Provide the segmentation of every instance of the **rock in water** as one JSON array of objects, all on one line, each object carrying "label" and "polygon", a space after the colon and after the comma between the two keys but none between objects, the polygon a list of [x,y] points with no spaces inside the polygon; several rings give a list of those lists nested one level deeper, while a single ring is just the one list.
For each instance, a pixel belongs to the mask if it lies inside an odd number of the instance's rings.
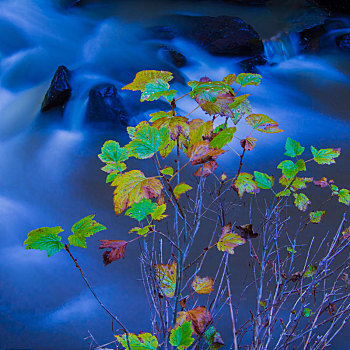
[{"label": "rock in water", "polygon": [[58,67],[52,80],[49,88],[46,94],[42,103],[41,110],[43,113],[53,108],[58,107],[64,107],[71,95],[72,89],[70,85],[71,73],[64,65]]},{"label": "rock in water", "polygon": [[222,56],[247,56],[249,57],[264,53],[264,47],[261,39],[258,33],[248,24],[238,17],[223,16],[213,17],[208,16],[192,17],[189,16],[189,19],[191,28],[185,35],[199,43],[204,48],[212,54]]},{"label": "rock in water", "polygon": [[343,50],[350,51],[350,33],[349,33],[342,35],[336,38],[336,43],[339,48]]},{"label": "rock in water", "polygon": [[89,93],[89,97],[86,114],[86,122],[105,122],[109,123],[127,125],[127,113],[124,106],[121,98],[117,91],[116,87],[112,84],[106,83],[104,84],[100,84],[92,88]]}]

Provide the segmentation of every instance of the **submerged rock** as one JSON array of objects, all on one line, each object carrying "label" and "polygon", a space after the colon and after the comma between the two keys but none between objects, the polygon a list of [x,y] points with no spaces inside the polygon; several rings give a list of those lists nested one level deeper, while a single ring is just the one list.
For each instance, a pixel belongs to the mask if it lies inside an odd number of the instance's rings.
[{"label": "submerged rock", "polygon": [[92,88],[89,93],[89,97],[86,114],[86,122],[105,122],[115,124],[119,124],[126,125],[128,115],[123,104],[122,99],[118,93],[116,87],[112,84],[106,83],[104,84],[100,84]]},{"label": "submerged rock", "polygon": [[174,49],[164,45],[161,45],[160,48],[162,52],[162,53],[165,57],[166,60],[171,63],[178,68],[185,67],[183,66],[187,65],[187,60],[185,56],[181,53]]},{"label": "submerged rock", "polygon": [[261,55],[258,55],[251,58],[246,59],[239,62],[239,66],[240,66],[243,72],[248,73],[256,73],[258,72],[256,68],[258,66],[264,65],[268,62],[267,61],[265,57]]},{"label": "submerged rock", "polygon": [[69,99],[71,95],[72,89],[70,83],[71,75],[70,71],[63,65],[58,67],[51,82],[50,86],[48,90],[45,95],[43,102],[42,101],[41,111],[45,112],[53,108],[59,107],[63,108]]},{"label": "submerged rock", "polygon": [[336,43],[339,48],[343,50],[350,51],[350,33],[348,33],[337,37],[336,39]]}]

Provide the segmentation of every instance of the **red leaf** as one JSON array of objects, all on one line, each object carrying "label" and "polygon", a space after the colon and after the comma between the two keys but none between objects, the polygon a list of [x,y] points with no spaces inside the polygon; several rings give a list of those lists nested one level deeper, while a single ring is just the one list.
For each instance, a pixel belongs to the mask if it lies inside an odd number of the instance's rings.
[{"label": "red leaf", "polygon": [[320,186],[322,188],[324,188],[328,186],[328,182],[326,177],[323,177],[319,180],[315,180],[313,181],[315,185]]},{"label": "red leaf", "polygon": [[103,253],[103,259],[104,265],[107,265],[114,261],[116,261],[120,259],[124,259],[127,242],[123,240],[100,240],[101,244],[99,248],[100,249],[106,249],[110,248],[112,250],[108,250]]}]

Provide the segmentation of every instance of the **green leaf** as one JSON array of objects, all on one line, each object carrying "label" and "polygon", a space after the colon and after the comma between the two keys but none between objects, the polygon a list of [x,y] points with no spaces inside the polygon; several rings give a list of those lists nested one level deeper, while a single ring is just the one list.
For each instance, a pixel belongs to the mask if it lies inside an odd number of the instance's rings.
[{"label": "green leaf", "polygon": [[310,264],[304,273],[303,276],[306,277],[313,277],[315,274],[317,270],[317,267],[311,264],[311,266]]},{"label": "green leaf", "polygon": [[[128,333],[128,338],[131,350],[156,350],[158,346],[158,342],[156,337],[149,333],[142,333],[138,335],[138,336],[132,333]],[[126,334],[121,335],[123,336],[118,335],[114,336],[117,338],[118,342],[122,344],[122,345],[125,349],[129,349]]]},{"label": "green leaf", "polygon": [[281,191],[275,195],[278,197],[289,197],[291,194],[291,190],[287,189],[282,191]]},{"label": "green leaf", "polygon": [[311,202],[307,196],[305,194],[301,193],[294,193],[293,195],[295,198],[294,203],[297,208],[302,211],[306,211],[307,207],[307,206],[311,204]]},{"label": "green leaf", "polygon": [[151,215],[156,209],[157,208],[157,204],[153,203],[150,199],[145,199],[143,198],[140,202],[136,203],[133,204],[125,213],[125,215],[129,216],[139,221],[139,222],[146,218],[148,216],[146,215]]},{"label": "green leaf", "polygon": [[320,223],[324,215],[325,215],[326,211],[314,211],[309,213],[309,217],[311,222],[316,224]]},{"label": "green leaf", "polygon": [[286,152],[284,153],[286,156],[295,157],[300,155],[304,152],[305,148],[303,147],[301,147],[300,143],[288,137],[285,146]]},{"label": "green leaf", "polygon": [[161,111],[153,113],[152,112],[149,116],[151,117],[150,122],[153,122],[161,118],[165,117],[168,118],[166,117],[171,117],[172,115],[172,111],[167,112]]},{"label": "green leaf", "polygon": [[282,170],[282,172],[286,177],[287,179],[291,179],[295,177],[299,172],[300,171],[304,171],[307,169],[306,168],[304,160],[300,159],[295,163],[292,162],[294,161],[288,160],[282,161],[277,167],[277,168]]},{"label": "green leaf", "polygon": [[290,188],[294,191],[307,188],[306,183],[309,183],[313,181],[313,178],[306,178],[296,177],[291,185],[293,178],[287,179],[285,175],[284,175],[279,179],[279,183],[284,186],[286,187],[290,185],[291,184]]},{"label": "green leaf", "polygon": [[303,316],[308,318],[309,317],[314,313],[308,308],[304,308],[303,311]]},{"label": "green leaf", "polygon": [[234,124],[237,125],[241,118],[251,114],[252,112],[252,108],[250,102],[247,100],[249,99],[246,99],[242,102],[236,107],[235,108],[231,107],[231,109],[234,114],[234,116],[231,116],[231,118]]},{"label": "green leaf", "polygon": [[125,162],[129,157],[127,149],[120,147],[119,143],[115,141],[110,140],[106,141],[101,149],[101,154],[98,155],[99,159],[103,162],[107,163],[101,170],[109,174],[106,179],[106,183],[112,182],[114,180],[118,173],[122,173],[126,168]]},{"label": "green leaf", "polygon": [[157,152],[161,145],[162,139],[166,137],[167,131],[165,128],[159,130],[155,127],[151,126],[147,123],[145,123],[135,130],[132,141],[128,144],[125,147],[130,151],[130,155],[134,156],[135,158],[142,159],[150,158]]},{"label": "green leaf", "polygon": [[122,90],[126,89],[127,90],[137,91],[139,90],[143,92],[147,89],[146,88],[147,84],[162,80],[164,82],[168,82],[173,79],[172,73],[165,71],[148,70],[144,70],[137,73],[135,77],[133,82],[123,87]]},{"label": "green leaf", "polygon": [[163,219],[169,215],[164,215],[164,213],[166,209],[166,204],[162,204],[162,205],[157,206],[156,210],[151,214],[152,219],[158,221],[162,220]]},{"label": "green leaf", "polygon": [[230,142],[232,141],[233,135],[236,132],[237,128],[235,127],[230,127],[223,130],[217,135],[216,135],[210,143],[210,146],[214,148],[220,149]]},{"label": "green leaf", "polygon": [[330,184],[331,189],[332,191],[332,195],[339,195],[339,188],[335,185],[334,184]]},{"label": "green leaf", "polygon": [[256,171],[254,171],[254,175],[257,186],[261,189],[270,189],[273,187],[274,181],[274,177],[272,176],[267,175],[267,174]]},{"label": "green leaf", "polygon": [[231,109],[234,109],[241,105],[250,95],[251,94],[245,94],[243,95],[242,95],[235,97],[234,102],[233,102],[229,104],[228,103],[228,107]]},{"label": "green leaf", "polygon": [[179,199],[181,195],[182,194],[192,189],[192,187],[182,182],[175,187],[173,191],[176,198]]},{"label": "green leaf", "polygon": [[252,194],[260,192],[256,182],[256,181],[253,180],[253,175],[252,175],[248,173],[240,173],[233,185],[233,187],[237,193],[240,198],[243,196],[244,192],[245,192]]},{"label": "green leaf", "polygon": [[249,85],[259,85],[261,82],[262,76],[258,74],[246,73],[242,73],[238,75],[235,81],[235,82],[243,87]]},{"label": "green leaf", "polygon": [[218,133],[223,130],[227,128],[225,127],[227,127],[225,123],[223,124],[222,124],[216,127],[213,131],[214,135],[216,133]]},{"label": "green leaf", "polygon": [[186,321],[179,326],[174,329],[171,330],[170,339],[170,344],[177,347],[177,349],[182,350],[186,349],[191,346],[195,339],[192,336],[193,332],[190,321]]},{"label": "green leaf", "polygon": [[48,257],[53,255],[62,249],[64,249],[64,245],[61,241],[61,237],[58,234],[63,231],[62,227],[57,226],[55,227],[44,227],[33,230],[28,233],[28,238],[24,241],[24,245],[26,245],[25,249],[35,249],[47,252]]},{"label": "green leaf", "polygon": [[147,236],[149,232],[154,230],[155,226],[153,225],[148,225],[142,228],[138,227],[136,227],[132,228],[129,232],[130,233],[136,232],[139,236],[147,237]]},{"label": "green leaf", "polygon": [[106,227],[98,223],[93,219],[96,215],[90,215],[85,217],[74,224],[71,230],[73,234],[68,237],[68,240],[71,245],[78,247],[87,248],[86,239],[87,238],[98,232],[106,229]]},{"label": "green leaf", "polygon": [[101,147],[101,152],[98,156],[102,162],[109,163],[116,163],[126,161],[128,158],[128,153],[126,149],[121,147],[120,146],[118,142],[111,140],[104,142],[102,149]]},{"label": "green leaf", "polygon": [[219,332],[212,326],[206,330],[205,334],[205,338],[211,350],[216,350],[220,348],[225,345],[223,341]]},{"label": "green leaf", "polygon": [[160,171],[163,175],[166,175],[173,176],[174,172],[173,168],[169,166],[167,167],[166,167]]},{"label": "green leaf", "polygon": [[245,118],[248,124],[256,130],[265,133],[277,133],[282,132],[284,131],[278,128],[279,124],[273,120],[269,117],[263,114],[251,114]]},{"label": "green leaf", "polygon": [[331,164],[336,163],[334,159],[338,157],[340,155],[341,149],[339,148],[335,148],[323,149],[317,150],[315,147],[311,146],[311,151],[313,155],[313,160],[317,163],[322,165],[325,164]]},{"label": "green leaf", "polygon": [[350,195],[349,190],[345,189],[341,189],[339,192],[338,196],[338,200],[339,202],[347,205],[348,207],[350,204]]},{"label": "green leaf", "polygon": [[168,83],[160,79],[147,84],[145,87],[145,89],[142,93],[141,98],[141,102],[158,100],[159,98],[163,96],[164,96],[170,103],[178,91],[174,90],[169,90],[170,86]]}]

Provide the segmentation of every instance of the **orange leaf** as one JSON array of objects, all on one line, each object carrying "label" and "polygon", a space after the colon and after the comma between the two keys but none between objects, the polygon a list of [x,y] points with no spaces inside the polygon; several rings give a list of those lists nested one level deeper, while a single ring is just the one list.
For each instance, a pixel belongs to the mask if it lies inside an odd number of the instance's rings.
[{"label": "orange leaf", "polygon": [[192,175],[200,177],[201,176],[206,177],[213,173],[218,167],[217,161],[213,160],[209,162],[204,164],[203,168],[201,167]]},{"label": "orange leaf", "polygon": [[175,328],[183,323],[187,321],[191,321],[191,325],[193,330],[197,335],[201,334],[205,331],[207,326],[208,326],[212,319],[212,317],[210,313],[205,307],[206,306],[200,306],[196,308],[188,311],[182,311],[177,314],[177,316]]}]

